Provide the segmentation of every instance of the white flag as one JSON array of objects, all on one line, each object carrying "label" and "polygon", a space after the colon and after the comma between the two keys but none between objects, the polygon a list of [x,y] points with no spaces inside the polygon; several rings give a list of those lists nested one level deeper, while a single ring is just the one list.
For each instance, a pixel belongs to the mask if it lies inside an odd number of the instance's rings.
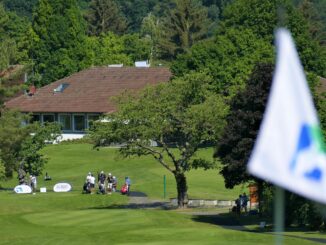
[{"label": "white flag", "polygon": [[248,165],[248,169],[250,173],[273,183],[311,199],[321,202],[326,203],[326,153],[322,135],[317,116],[301,64],[293,41],[289,32],[284,29],[279,29],[276,34],[277,58],[277,63],[270,94],[263,120],[255,146]]}]

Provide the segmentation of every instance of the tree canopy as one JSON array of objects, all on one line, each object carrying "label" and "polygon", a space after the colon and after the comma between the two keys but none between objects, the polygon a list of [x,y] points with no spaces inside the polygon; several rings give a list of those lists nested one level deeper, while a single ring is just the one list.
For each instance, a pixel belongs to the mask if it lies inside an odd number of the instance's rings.
[{"label": "tree canopy", "polygon": [[[97,122],[91,130],[90,135],[95,142],[95,146],[100,146],[114,144],[123,144],[119,151],[124,157],[133,156],[150,155],[175,176],[177,184],[178,198],[178,202],[180,207],[185,204],[187,197],[187,185],[185,173],[191,169],[196,168],[202,168],[206,169],[214,167],[214,164],[205,160],[200,158],[196,158],[196,152],[206,142],[214,143],[220,135],[225,124],[224,119],[227,113],[227,107],[224,102],[223,98],[212,93],[211,88],[212,79],[208,76],[202,73],[197,74],[191,74],[167,83],[160,84],[154,87],[148,87],[140,93],[134,94],[127,93],[117,98],[117,102],[118,110],[114,113],[106,115],[106,122]],[[161,147],[154,147],[153,141],[157,143]]]},{"label": "tree canopy", "polygon": [[76,0],[40,0],[36,6],[36,10],[33,15],[33,30],[35,34],[33,40],[32,53],[32,57],[34,61],[34,71],[42,75],[42,85],[47,84],[75,72],[85,68],[86,56],[85,51],[86,25],[77,5]]},{"label": "tree canopy", "polygon": [[176,75],[181,75],[193,70],[199,71],[205,70],[216,79],[216,89],[220,92],[227,95],[233,96],[238,89],[243,89],[248,78],[257,62],[272,62],[274,58],[273,34],[275,29],[278,25],[278,18],[277,14],[279,6],[284,6],[286,18],[284,22],[291,32],[295,40],[300,57],[306,71],[312,72],[321,76],[325,75],[326,62],[323,48],[318,45],[309,34],[307,22],[297,9],[286,0],[275,0],[271,1],[267,0],[249,0],[251,1],[238,0],[227,6],[223,14],[223,20],[220,24],[219,29],[215,37],[211,40],[205,40],[194,45],[186,54],[178,56],[176,60],[173,62],[172,69]]},{"label": "tree canopy", "polygon": [[163,37],[161,41],[161,48],[164,53],[164,58],[174,57],[178,54],[187,52],[190,47],[197,41],[204,39],[207,35],[208,28],[210,24],[209,22],[207,10],[198,0],[179,0],[173,2],[174,4],[172,8],[167,12],[163,19],[163,33],[162,31]]},{"label": "tree canopy", "polygon": [[102,33],[106,33],[110,31],[119,34],[123,33],[127,28],[127,23],[126,19],[122,14],[117,3],[113,0],[92,0],[86,17],[88,21],[89,25],[89,32],[94,35],[98,35]]},{"label": "tree canopy", "polygon": [[273,58],[273,50],[271,45],[258,38],[250,29],[241,30],[230,28],[222,35],[219,35],[213,40],[204,41],[194,45],[189,54],[182,55],[173,63],[172,68],[173,72],[177,75],[184,74],[191,70],[204,70],[214,77],[214,86],[216,92],[228,96],[232,96],[240,89],[244,88],[246,80],[250,74],[254,66],[258,62],[270,62]]},{"label": "tree canopy", "polygon": [[227,125],[221,138],[217,145],[217,148],[214,155],[220,158],[223,166],[220,172],[223,176],[225,180],[225,185],[228,189],[254,178],[247,174],[246,167],[251,151],[253,148],[258,132],[265,108],[271,84],[274,67],[272,64],[259,64],[254,70],[248,81],[246,88],[235,96],[231,102],[230,109],[230,113],[227,118]]},{"label": "tree canopy", "polygon": [[52,124],[45,126],[41,126],[37,124],[22,126],[22,122],[26,121],[29,119],[27,115],[22,114],[16,111],[5,110],[1,112],[0,123],[0,173],[2,170],[1,164],[4,166],[5,176],[10,178],[13,174],[13,172],[21,168],[27,173],[35,175],[40,175],[46,160],[39,151],[46,145],[47,140],[51,141],[56,139],[60,131],[58,125]]}]

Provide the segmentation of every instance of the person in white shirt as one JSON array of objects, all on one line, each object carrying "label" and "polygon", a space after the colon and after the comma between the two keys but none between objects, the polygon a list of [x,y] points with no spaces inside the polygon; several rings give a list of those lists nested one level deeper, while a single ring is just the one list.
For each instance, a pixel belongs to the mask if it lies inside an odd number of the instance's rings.
[{"label": "person in white shirt", "polygon": [[90,183],[91,174],[90,171],[86,177],[86,183]]},{"label": "person in white shirt", "polygon": [[36,176],[32,175],[30,177],[31,183],[31,187],[33,192],[35,193],[36,191],[37,185],[37,181]]},{"label": "person in white shirt", "polygon": [[94,178],[93,174],[91,174],[90,179],[90,183],[91,189],[94,189],[95,187],[95,176]]},{"label": "person in white shirt", "polygon": [[86,177],[86,180],[83,186],[83,193],[87,193],[87,194],[91,192],[91,174],[90,171]]}]

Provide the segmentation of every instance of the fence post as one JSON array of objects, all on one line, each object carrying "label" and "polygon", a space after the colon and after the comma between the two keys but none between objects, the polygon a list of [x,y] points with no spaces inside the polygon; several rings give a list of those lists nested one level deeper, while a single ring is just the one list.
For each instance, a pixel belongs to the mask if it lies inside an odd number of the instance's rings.
[{"label": "fence post", "polygon": [[166,197],[166,177],[164,174],[163,179],[163,191],[164,193],[163,192],[164,196],[164,200]]}]

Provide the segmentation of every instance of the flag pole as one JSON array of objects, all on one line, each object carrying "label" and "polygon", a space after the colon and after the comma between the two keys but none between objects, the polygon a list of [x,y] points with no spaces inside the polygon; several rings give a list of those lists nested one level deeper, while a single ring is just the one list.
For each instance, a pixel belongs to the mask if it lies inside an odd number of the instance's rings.
[{"label": "flag pole", "polygon": [[275,190],[274,209],[274,224],[275,244],[279,245],[283,244],[284,221],[285,198],[285,190],[278,186],[275,186]]}]

